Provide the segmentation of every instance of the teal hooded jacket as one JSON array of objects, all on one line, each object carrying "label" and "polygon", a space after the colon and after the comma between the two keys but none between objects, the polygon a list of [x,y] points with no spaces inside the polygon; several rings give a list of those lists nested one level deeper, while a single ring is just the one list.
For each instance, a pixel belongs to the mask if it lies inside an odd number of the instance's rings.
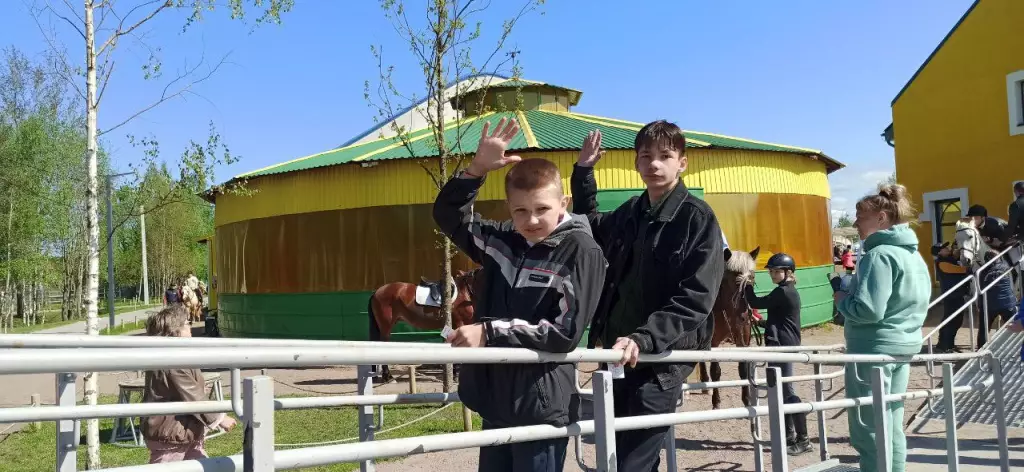
[{"label": "teal hooded jacket", "polygon": [[858,262],[855,276],[847,297],[839,301],[837,309],[846,317],[845,334],[848,352],[853,353],[901,355],[919,354],[922,343],[922,326],[927,314],[932,284],[926,263],[918,252],[918,238],[906,223],[873,233],[863,243],[865,251]]}]

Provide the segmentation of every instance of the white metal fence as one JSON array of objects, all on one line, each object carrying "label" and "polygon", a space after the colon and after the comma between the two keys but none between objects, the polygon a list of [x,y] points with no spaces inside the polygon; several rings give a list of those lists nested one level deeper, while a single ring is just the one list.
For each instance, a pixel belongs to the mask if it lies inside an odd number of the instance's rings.
[{"label": "white metal fence", "polygon": [[[243,339],[199,339],[33,335],[0,335],[0,374],[53,373],[56,379],[57,406],[0,408],[0,423],[46,421],[57,422],[56,471],[75,471],[78,440],[77,422],[84,419],[199,413],[234,412],[246,426],[243,454],[167,464],[141,465],[105,470],[128,471],[265,471],[294,469],[344,462],[361,462],[361,470],[373,470],[375,459],[573,436],[580,451],[580,436],[593,435],[597,448],[597,471],[615,471],[615,432],[730,419],[750,419],[756,469],[761,471],[764,446],[771,446],[772,470],[788,470],[783,416],[792,413],[817,413],[821,460],[829,459],[825,411],[917,399],[941,398],[947,410],[947,445],[949,470],[959,470],[954,395],[972,391],[986,392],[995,403],[1000,467],[1009,470],[1003,382],[1000,361],[985,349],[967,353],[906,356],[836,354],[842,346],[808,346],[797,348],[737,348],[641,355],[641,362],[742,362],[752,366],[749,380],[685,384],[685,390],[750,386],[767,396],[754,395],[755,404],[749,407],[684,412],[636,417],[614,417],[611,373],[604,369],[594,372],[593,389],[577,389],[593,401],[594,419],[559,427],[540,425],[374,441],[374,407],[397,404],[457,402],[457,395],[436,393],[373,395],[373,366],[383,364],[460,364],[616,362],[622,353],[609,350],[578,350],[564,354],[501,348],[461,349],[435,344]],[[232,400],[83,406],[75,405],[74,373],[169,368],[231,368]],[[274,450],[274,410],[358,406],[360,443]],[[359,395],[275,399],[272,378],[258,375],[241,380],[240,368],[287,368],[355,364],[359,373]],[[825,383],[845,373],[843,369],[824,374],[822,366],[861,363],[925,363],[932,388],[886,396],[880,367],[874,369],[871,380],[872,396],[824,401]],[[954,386],[952,362],[976,359],[989,365],[989,376],[974,385]],[[793,404],[783,404],[782,383],[814,381],[815,401]],[[766,367],[768,362],[813,364],[815,374],[781,378],[779,369]],[[957,314],[968,309],[973,328],[973,302],[992,286],[981,288],[979,273],[967,280],[978,288]],[[890,439],[883,427],[877,433],[879,451],[887,451]],[[667,438],[669,468],[675,470],[674,440]],[[873,408],[877,425],[887,422],[886,408]],[[884,453],[879,455],[878,470],[888,470]],[[766,440],[761,425],[767,416],[769,429]],[[987,326],[987,304],[983,306],[982,326]],[[934,376],[944,379],[941,388],[935,388]],[[929,347],[937,329],[927,335]],[[933,371],[941,364],[941,375]]]}]

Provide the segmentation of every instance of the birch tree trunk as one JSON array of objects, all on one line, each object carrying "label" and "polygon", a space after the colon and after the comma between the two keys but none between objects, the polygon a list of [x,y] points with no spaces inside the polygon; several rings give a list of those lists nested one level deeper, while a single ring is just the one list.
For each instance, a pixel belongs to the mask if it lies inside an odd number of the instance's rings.
[{"label": "birch tree trunk", "polygon": [[7,229],[5,234],[8,241],[5,261],[8,266],[6,272],[5,283],[3,292],[0,296],[0,327],[5,334],[8,329],[9,319],[13,320],[10,310],[11,303],[8,300],[12,297],[11,282],[12,270],[11,266],[13,237],[11,236],[13,225],[13,200],[14,196],[13,191],[8,206]]},{"label": "birch tree trunk", "polygon": [[[88,248],[88,269],[86,281],[84,305],[86,309],[86,335],[97,335],[98,300],[99,244],[98,200],[97,196],[98,182],[97,170],[98,166],[98,128],[97,78],[94,23],[93,17],[94,5],[92,0],[85,0],[84,9],[84,25],[86,53],[86,94],[87,112],[86,133],[87,147],[86,156],[87,178],[86,203]],[[99,420],[93,419],[87,422],[86,438],[87,442],[87,470],[99,469],[101,464],[99,450]],[[85,402],[91,406],[96,405],[98,398],[98,374],[94,372],[85,374]]]}]

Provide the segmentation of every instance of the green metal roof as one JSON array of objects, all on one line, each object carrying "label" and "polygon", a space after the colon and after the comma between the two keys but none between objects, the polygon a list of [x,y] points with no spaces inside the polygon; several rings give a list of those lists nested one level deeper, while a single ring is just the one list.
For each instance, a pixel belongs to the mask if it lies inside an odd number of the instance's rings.
[{"label": "green metal roof", "polygon": [[[452,123],[445,133],[445,141],[456,155],[474,153],[484,121],[495,124],[502,118],[518,118],[524,124],[523,129],[512,141],[509,151],[533,151],[577,150],[587,134],[594,129],[600,129],[603,135],[602,147],[606,149],[633,149],[636,133],[644,124],[576,113],[531,110],[522,112],[495,112],[469,118],[459,123]],[[397,138],[387,138],[331,150],[240,175],[236,178],[248,178],[299,171],[341,164],[412,158],[429,158],[437,155],[432,133],[426,128],[409,133],[408,146]],[[796,153],[821,156],[830,172],[843,166],[817,150],[762,142],[708,133],[685,131],[687,147],[737,149]]]}]

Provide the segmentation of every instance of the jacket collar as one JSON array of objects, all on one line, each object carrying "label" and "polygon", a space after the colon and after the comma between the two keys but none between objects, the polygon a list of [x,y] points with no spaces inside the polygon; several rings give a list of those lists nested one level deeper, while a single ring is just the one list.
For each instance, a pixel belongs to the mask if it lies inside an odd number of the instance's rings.
[{"label": "jacket collar", "polygon": [[[655,220],[661,222],[667,222],[673,220],[678,213],[684,201],[690,197],[689,191],[680,177],[678,184],[663,198],[662,202],[654,203],[656,212]],[[638,216],[644,211],[650,209],[652,204],[650,201],[648,190],[645,190],[638,201],[639,207],[639,211],[633,214]]]}]

